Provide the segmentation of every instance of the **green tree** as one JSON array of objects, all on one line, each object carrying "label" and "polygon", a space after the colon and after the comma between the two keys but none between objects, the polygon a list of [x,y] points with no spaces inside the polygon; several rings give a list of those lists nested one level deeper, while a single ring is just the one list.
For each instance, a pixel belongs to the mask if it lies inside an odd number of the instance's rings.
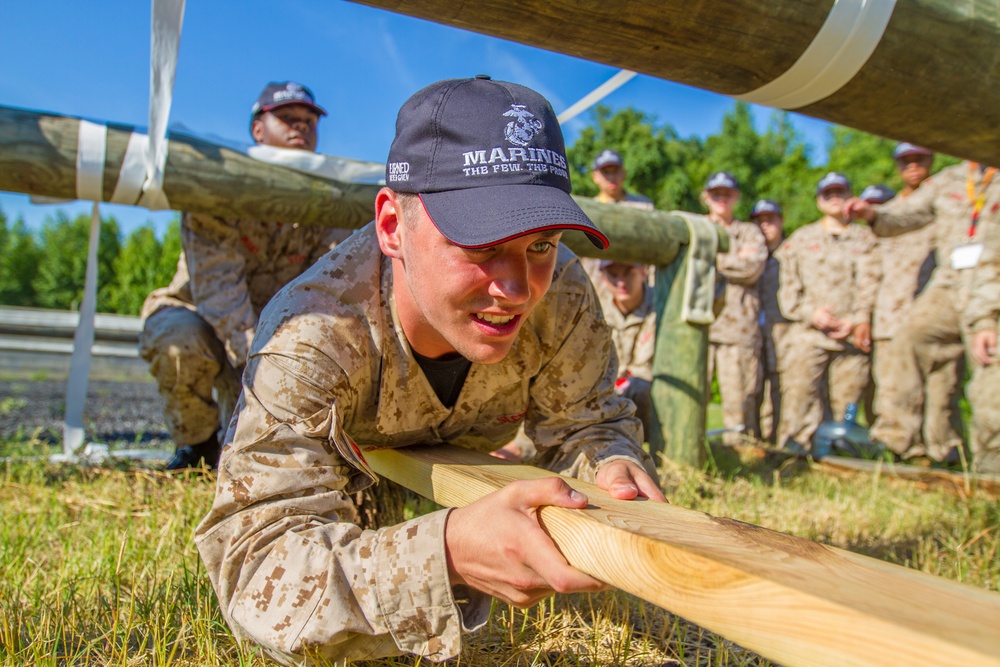
[{"label": "green tree", "polygon": [[158,240],[151,223],[135,229],[127,238],[121,252],[113,263],[113,278],[109,290],[109,302],[113,312],[138,316],[144,300],[151,291],[169,283],[175,271],[180,250],[179,222],[175,219],[169,227],[163,241]]},{"label": "green tree", "polygon": [[584,129],[576,141],[567,151],[574,193],[583,196],[593,196],[598,193],[590,175],[593,159],[601,150],[612,148],[621,154],[627,171],[626,190],[650,197],[660,210],[688,208],[695,203],[691,198],[692,185],[684,166],[698,154],[698,141],[682,140],[671,126],[658,126],[654,117],[633,108],[626,108],[615,112],[603,105],[598,105],[592,112],[593,124]]},{"label": "green tree", "polygon": [[7,219],[0,210],[0,303],[17,306],[37,306],[33,282],[37,272],[40,251],[33,235],[27,228],[23,220],[19,218],[11,228],[7,228]]},{"label": "green tree", "polygon": [[[82,299],[89,239],[90,215],[83,213],[71,221],[64,212],[58,211],[54,216],[45,218],[41,234],[41,255],[36,276],[32,283],[36,293],[38,306],[50,308],[78,310]],[[113,271],[114,261],[120,253],[120,241],[117,221],[113,218],[101,219],[98,254],[98,290],[97,309],[101,312],[111,312],[110,287],[113,282]]]}]

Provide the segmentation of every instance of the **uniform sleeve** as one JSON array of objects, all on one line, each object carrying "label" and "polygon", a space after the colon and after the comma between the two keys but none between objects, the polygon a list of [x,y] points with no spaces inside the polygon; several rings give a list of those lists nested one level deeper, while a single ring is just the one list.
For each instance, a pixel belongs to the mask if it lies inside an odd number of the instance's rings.
[{"label": "uniform sleeve", "polygon": [[538,448],[540,462],[545,468],[590,482],[595,481],[597,471],[602,464],[616,459],[629,459],[641,465],[656,479],[655,467],[650,456],[640,448],[642,427],[632,402],[614,392],[618,363],[609,327],[600,316],[601,310],[593,287],[583,270],[576,264],[572,282],[581,288],[562,296],[563,304],[555,315],[552,329],[560,332],[550,348],[551,354],[531,385],[531,402],[525,420],[525,431]]},{"label": "uniform sleeve", "polygon": [[983,252],[974,272],[971,296],[963,315],[964,322],[971,332],[975,332],[997,328],[1000,315],[1000,232],[985,236]]},{"label": "uniform sleeve", "polygon": [[326,230],[320,243],[316,247],[312,249],[309,259],[309,265],[314,264],[321,257],[344,241],[356,230],[336,228],[331,227]]},{"label": "uniform sleeve", "polygon": [[257,316],[252,306],[247,285],[244,254],[240,251],[241,235],[239,229],[231,222],[219,217],[201,214],[185,213],[182,223],[182,241],[190,276],[191,293],[199,315],[208,322],[224,345],[229,362],[237,369],[245,363],[257,322]]},{"label": "uniform sleeve", "polygon": [[934,203],[939,191],[940,181],[933,178],[927,180],[916,190],[907,197],[896,197],[887,204],[876,207],[876,216],[872,224],[872,229],[876,235],[886,237],[897,236],[912,230],[920,228],[932,222],[936,216],[936,211]]},{"label": "uniform sleeve", "polygon": [[816,307],[807,297],[799,269],[798,244],[793,235],[779,247],[774,256],[780,262],[779,283],[777,297],[780,311],[787,320],[809,324]]},{"label": "uniform sleeve", "polygon": [[882,276],[881,259],[877,240],[867,228],[862,227],[863,233],[858,255],[856,269],[855,287],[852,318],[855,324],[870,323],[877,293]]},{"label": "uniform sleeve", "polygon": [[716,265],[719,272],[730,282],[741,285],[752,285],[756,284],[763,272],[768,255],[765,239],[759,229],[754,225],[740,225],[738,233],[730,234],[731,247],[729,252],[717,256]]},{"label": "uniform sleeve", "polygon": [[369,482],[364,473],[346,463],[343,447],[349,446],[341,429],[342,415],[356,398],[339,367],[309,346],[308,335],[294,335],[304,342],[253,355],[248,363],[241,400],[223,451],[214,506],[196,532],[196,541],[227,621],[239,638],[251,638],[284,664],[302,664],[308,656],[331,660],[375,658],[409,652],[440,661],[457,655],[467,621],[449,582],[444,542],[447,509],[379,530],[362,530],[351,495]]}]

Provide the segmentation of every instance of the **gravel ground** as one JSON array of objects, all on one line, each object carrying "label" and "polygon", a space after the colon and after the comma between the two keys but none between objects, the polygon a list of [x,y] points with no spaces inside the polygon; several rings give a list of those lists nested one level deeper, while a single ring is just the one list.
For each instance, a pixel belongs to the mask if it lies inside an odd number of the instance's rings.
[{"label": "gravel ground", "polygon": [[[173,444],[169,437],[163,417],[163,403],[153,382],[124,382],[90,381],[84,419],[87,440],[109,444],[114,448],[143,447],[173,449]],[[65,403],[65,381],[0,380],[0,440],[29,441],[34,440],[51,443],[61,443]]]}]

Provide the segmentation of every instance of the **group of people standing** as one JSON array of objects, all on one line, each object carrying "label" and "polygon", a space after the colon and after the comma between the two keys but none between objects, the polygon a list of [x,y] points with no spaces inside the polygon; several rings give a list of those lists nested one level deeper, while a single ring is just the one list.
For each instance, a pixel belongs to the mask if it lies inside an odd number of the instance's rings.
[{"label": "group of people standing", "polygon": [[[764,198],[753,205],[750,222],[737,221],[734,211],[742,193],[737,179],[728,172],[713,173],[700,194],[710,220],[724,228],[730,237],[730,250],[718,256],[716,266],[725,301],[709,331],[708,379],[717,378],[727,439],[733,440],[742,431],[798,451],[810,451],[813,434],[823,420],[843,419],[848,404],[864,403],[873,438],[901,459],[956,464],[966,455],[959,402],[968,364],[973,380],[967,390],[973,412],[970,440],[975,470],[1000,473],[1000,414],[996,406],[1000,385],[992,384],[999,299],[993,275],[1000,213],[1000,181],[993,181],[995,169],[966,161],[931,177],[934,154],[923,147],[901,142],[892,153],[905,187],[897,194],[884,185],[869,185],[857,198],[847,176],[832,171],[821,178],[814,193],[820,218],[786,237],[781,204]],[[593,176],[601,201],[652,207],[651,203],[624,191],[624,167],[618,154],[605,150],[594,162]],[[606,273],[595,280],[599,293],[608,291],[614,281]],[[613,154],[611,176],[605,166]],[[615,335],[628,337],[619,326]]]}]

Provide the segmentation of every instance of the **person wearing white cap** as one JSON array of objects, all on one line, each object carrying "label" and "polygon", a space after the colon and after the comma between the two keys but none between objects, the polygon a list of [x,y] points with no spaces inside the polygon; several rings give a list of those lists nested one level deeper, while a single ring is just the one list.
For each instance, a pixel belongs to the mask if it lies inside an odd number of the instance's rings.
[{"label": "person wearing white cap", "polygon": [[[971,445],[974,471],[1000,474],[1000,431],[986,427],[999,419],[995,397],[1000,396],[994,372],[984,374],[985,380],[978,379],[987,366],[969,347],[969,341],[981,329],[995,328],[995,320],[990,324],[989,317],[970,317],[966,311],[974,291],[979,263],[987,240],[1000,232],[1000,178],[995,167],[967,161],[944,169],[927,179],[907,197],[883,206],[873,205],[860,199],[847,202],[848,215],[867,220],[879,237],[891,237],[931,224],[936,224],[936,266],[926,287],[913,303],[903,329],[896,335],[905,337],[907,352],[899,355],[899,377],[911,378],[906,385],[898,388],[904,395],[904,405],[919,405],[925,384],[935,369],[953,359],[959,349],[963,349],[972,368],[973,384],[980,390],[968,393],[972,414]],[[910,418],[910,422],[889,419],[893,415],[882,401],[882,413],[873,428],[871,436],[895,452],[908,452],[920,432],[919,419]]]},{"label": "person wearing white cap", "polygon": [[768,254],[764,270],[758,282],[758,289],[761,301],[760,325],[763,342],[762,367],[763,383],[757,399],[761,439],[774,443],[777,437],[777,428],[781,415],[780,374],[784,367],[784,339],[788,329],[788,321],[780,311],[777,299],[780,276],[780,263],[774,254],[785,239],[783,211],[778,203],[767,199],[761,199],[754,205],[750,217],[760,228],[767,246]]},{"label": "person wearing white cap", "polygon": [[[879,250],[883,275],[877,292],[872,329],[873,351],[872,372],[875,388],[872,410],[868,411],[869,422],[875,426],[873,434],[904,460],[927,456],[933,461],[957,461],[963,430],[959,402],[961,385],[964,377],[964,354],[960,345],[951,345],[951,359],[944,357],[945,349],[937,349],[938,362],[927,366],[929,370],[926,377],[906,373],[915,369],[899,357],[913,354],[904,335],[908,315],[916,298],[926,287],[936,264],[935,255],[937,224],[933,223],[897,236],[879,238]],[[871,204],[895,206],[904,203],[930,175],[934,157],[930,150],[908,143],[900,143],[892,153],[904,186],[896,198],[881,195],[860,197]],[[899,436],[894,425],[905,425],[915,431],[904,437]],[[887,437],[879,435],[889,425]],[[922,385],[921,392],[911,389]]]},{"label": "person wearing white cap", "polygon": [[[819,181],[816,192],[821,219],[795,231],[777,252],[781,267],[778,298],[782,313],[792,322],[787,338],[786,369],[781,378],[782,410],[778,438],[779,445],[794,450],[811,449],[813,435],[824,418],[843,419],[848,403],[859,403],[868,378],[871,315],[879,277],[876,239],[868,227],[850,223],[844,206],[851,194],[850,182],[842,173],[830,172]],[[829,404],[823,400],[821,388],[825,377],[829,391]]]},{"label": "person wearing white cap", "polygon": [[[642,451],[634,403],[613,391],[618,362],[590,280],[560,239],[564,230],[580,230],[601,250],[610,242],[573,201],[563,138],[552,106],[532,89],[482,76],[437,82],[413,94],[400,109],[386,167],[386,186],[375,195],[375,219],[277,294],[263,311],[244,377],[244,391],[223,448],[214,505],[194,537],[220,602],[221,614],[241,639],[255,642],[284,664],[343,663],[409,653],[438,663],[460,654],[463,634],[484,626],[494,598],[526,607],[557,592],[597,591],[607,586],[567,563],[540,521],[539,507],[586,508],[589,500],[555,473],[591,480],[617,500],[664,500],[650,456]],[[362,512],[376,490],[386,488],[365,460],[367,449],[445,443],[486,453],[510,440],[522,422],[539,451],[535,463],[551,470],[551,477],[515,482],[462,508],[440,510],[398,523]]]},{"label": "person wearing white cap", "polygon": [[763,234],[756,224],[735,219],[735,207],[740,198],[740,186],[732,174],[720,170],[709,177],[701,194],[701,200],[708,210],[707,218],[727,231],[730,241],[729,252],[717,254],[716,265],[718,273],[724,280],[725,305],[709,328],[709,346],[707,370],[709,387],[713,374],[717,375],[723,415],[723,423],[727,430],[722,440],[727,443],[736,443],[739,439],[738,429],[759,436],[757,397],[760,390],[762,342],[759,321],[761,304],[757,283],[763,272],[768,252]]}]

